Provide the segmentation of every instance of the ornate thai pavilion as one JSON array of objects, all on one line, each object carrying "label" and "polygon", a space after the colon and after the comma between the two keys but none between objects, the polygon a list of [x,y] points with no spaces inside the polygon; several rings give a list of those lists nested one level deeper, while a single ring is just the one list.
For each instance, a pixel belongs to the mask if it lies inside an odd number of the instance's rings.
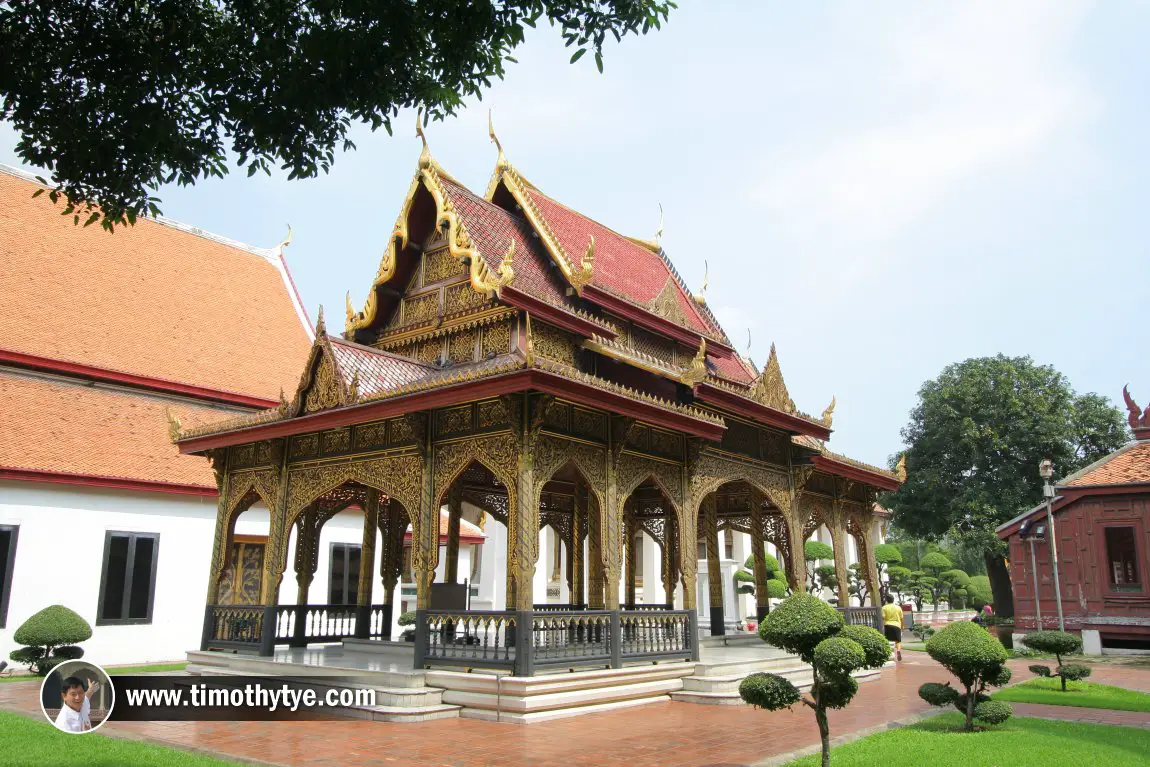
[{"label": "ornate thai pavilion", "polygon": [[[788,392],[774,348],[762,371],[737,353],[701,295],[692,295],[658,242],[625,237],[555,201],[522,176],[499,149],[495,170],[482,197],[468,190],[435,161],[420,130],[424,150],[362,311],[348,303],[343,336],[328,336],[322,317],[297,391],[274,409],[173,433],[181,452],[206,455],[214,468],[220,496],[203,647],[256,647],[268,655],[276,644],[315,641],[306,605],[276,608],[292,528],[296,528],[295,567],[302,595],[314,570],[317,529],[335,512],[358,505],[365,518],[356,636],[381,636],[400,574],[403,535],[410,524],[417,600],[416,665],[463,657],[471,665],[507,663],[524,674],[556,653],[612,661],[696,652],[696,582],[701,536],[709,563],[718,560],[717,530],[725,527],[751,535],[760,618],[768,609],[763,541],[774,543],[793,589],[804,587],[803,542],[823,524],[833,536],[841,606],[847,602],[846,537],[853,536],[873,598],[878,594],[872,523],[876,493],[899,486],[897,474],[829,452],[833,403],[818,419],[798,411]],[[460,508],[467,501],[507,527],[507,610],[479,614],[439,599],[434,580],[440,554],[438,518],[443,506],[451,513],[443,581],[454,583]],[[260,607],[217,605],[236,516],[254,503],[266,505],[272,517]],[[636,609],[628,534],[641,528],[659,543],[668,602],[662,610]],[[544,525],[561,534],[567,553],[570,605],[536,605],[531,586]],[[721,579],[711,578],[711,629],[723,632]],[[382,605],[370,604],[376,560],[385,596]]]}]

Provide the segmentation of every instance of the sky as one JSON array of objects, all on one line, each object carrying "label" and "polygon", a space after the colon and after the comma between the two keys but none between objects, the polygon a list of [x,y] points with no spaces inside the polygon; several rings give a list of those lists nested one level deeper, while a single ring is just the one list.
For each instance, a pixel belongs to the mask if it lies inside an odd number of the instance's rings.
[{"label": "sky", "polygon": [[[965,2],[738,2],[682,0],[663,30],[608,46],[601,75],[589,55],[573,66],[558,31],[541,25],[516,52],[507,76],[457,117],[427,128],[432,153],[457,179],[482,194],[497,156],[486,130],[488,107],[509,160],[547,194],[624,234],[650,238],[665,210],[663,246],[693,290],[709,277],[708,301],[737,347],[762,366],[774,341],[790,394],[801,410],[817,415],[837,397],[831,449],[881,466],[903,445],[900,436],[921,385],[952,363],[986,354],[1028,355],[1063,372],[1077,391],[1102,393],[1118,405],[1126,382],[1139,401],[1150,399],[1150,218],[1145,211],[1150,195],[1150,64],[1141,33],[1150,21],[1150,0]],[[419,150],[412,112],[402,112],[393,136],[356,127],[356,152],[338,156],[331,174],[303,182],[234,172],[228,178],[160,190],[164,215],[256,246],[271,247],[294,229],[286,259],[310,313],[323,303],[334,327],[342,324],[345,291],[361,307],[415,169]],[[0,163],[17,164],[14,132],[0,125]]]}]

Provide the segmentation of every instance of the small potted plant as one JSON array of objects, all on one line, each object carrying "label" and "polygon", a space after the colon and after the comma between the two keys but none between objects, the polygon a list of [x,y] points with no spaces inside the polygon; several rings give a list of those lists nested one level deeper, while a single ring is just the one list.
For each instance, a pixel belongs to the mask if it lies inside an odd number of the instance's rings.
[{"label": "small potted plant", "polygon": [[403,631],[400,637],[402,641],[415,642],[415,632],[414,625],[416,622],[416,613],[413,611],[402,612],[397,622],[399,626],[410,627]]}]

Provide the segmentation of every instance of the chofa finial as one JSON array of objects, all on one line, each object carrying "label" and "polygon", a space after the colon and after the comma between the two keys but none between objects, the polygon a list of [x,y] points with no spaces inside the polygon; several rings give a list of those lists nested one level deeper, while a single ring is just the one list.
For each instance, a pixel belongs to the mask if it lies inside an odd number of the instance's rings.
[{"label": "chofa finial", "polygon": [[1140,441],[1150,439],[1150,403],[1143,411],[1129,393],[1128,384],[1123,387],[1123,396],[1128,412],[1128,424],[1133,431],[1135,439]]},{"label": "chofa finial", "polygon": [[823,412],[820,419],[820,422],[830,429],[833,421],[833,415],[837,401],[833,395],[832,399],[828,407]]},{"label": "chofa finial", "polygon": [[498,152],[497,167],[503,168],[508,164],[501,143],[497,137],[493,126],[492,109],[488,109],[488,127],[490,140],[496,145]]},{"label": "chofa finial", "polygon": [[321,303],[318,308],[315,332],[316,338],[323,338],[326,334],[326,329],[324,317],[323,306]]},{"label": "chofa finial", "polygon": [[706,342],[705,338],[701,338],[699,347],[695,356],[683,371],[680,376],[680,381],[687,386],[692,386],[703,381],[706,377],[707,373],[706,362]]},{"label": "chofa finial", "polygon": [[278,255],[282,257],[285,248],[291,245],[293,236],[293,232],[290,223],[287,226],[287,233],[285,238],[278,243],[275,249]]},{"label": "chofa finial", "polygon": [[694,294],[692,297],[697,304],[702,305],[706,303],[705,294],[709,284],[709,264],[705,259],[705,269],[703,282],[699,293]]},{"label": "chofa finial", "polygon": [[899,482],[905,482],[907,478],[906,459],[906,453],[903,453],[900,457],[895,468],[895,475]]},{"label": "chofa finial", "polygon": [[659,209],[659,223],[657,231],[656,229],[654,240],[657,246],[661,249],[661,238],[664,232],[664,216],[663,207],[660,202],[658,205]]},{"label": "chofa finial", "polygon": [[416,136],[422,140],[422,148],[419,160],[419,167],[426,168],[431,165],[431,156],[427,139],[424,131],[423,122],[423,114],[422,109],[418,109],[416,117]]}]

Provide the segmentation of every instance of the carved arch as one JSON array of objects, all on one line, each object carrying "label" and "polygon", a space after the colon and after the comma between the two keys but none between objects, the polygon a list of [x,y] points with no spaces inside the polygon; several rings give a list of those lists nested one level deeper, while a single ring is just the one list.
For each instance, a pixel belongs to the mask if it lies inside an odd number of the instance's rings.
[{"label": "carved arch", "polygon": [[288,498],[285,528],[294,524],[300,513],[326,493],[348,482],[356,482],[379,491],[403,505],[412,519],[413,531],[418,529],[417,513],[412,515],[411,511],[420,509],[422,463],[418,455],[414,454],[397,455],[338,464],[290,470],[288,481]]},{"label": "carved arch", "polygon": [[547,435],[541,435],[536,442],[536,448],[533,454],[535,482],[535,504],[539,507],[544,486],[551,480],[555,473],[569,463],[573,464],[586,482],[596,502],[602,505],[605,499],[606,489],[606,480],[605,467],[606,453],[604,449]]},{"label": "carved arch", "polygon": [[744,481],[760,492],[784,514],[790,510],[790,483],[786,475],[760,467],[721,457],[710,452],[702,452],[689,479],[691,501],[697,515],[699,506],[705,498],[725,484],[736,481]]}]

